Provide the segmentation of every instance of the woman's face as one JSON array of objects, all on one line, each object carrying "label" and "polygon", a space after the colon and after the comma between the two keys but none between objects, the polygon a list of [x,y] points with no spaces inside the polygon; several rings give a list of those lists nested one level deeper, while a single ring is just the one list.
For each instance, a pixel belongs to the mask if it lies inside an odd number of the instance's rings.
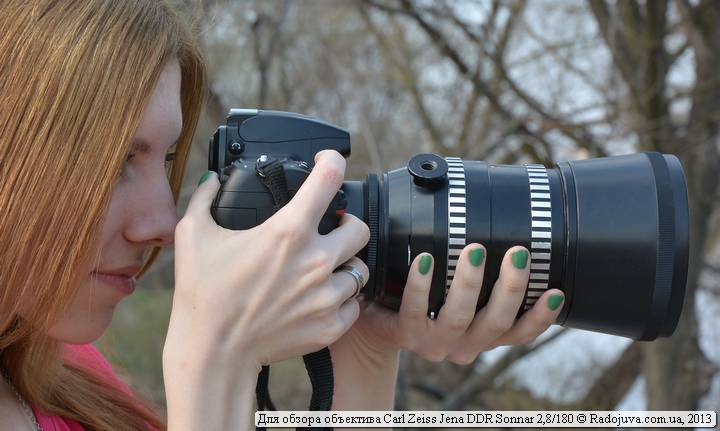
[{"label": "woman's face", "polygon": [[49,336],[64,342],[77,344],[90,342],[100,337],[110,323],[116,305],[134,290],[135,284],[134,276],[141,268],[145,252],[152,247],[172,244],[177,218],[176,210],[165,169],[165,160],[179,136],[182,128],[182,116],[180,100],[181,71],[177,61],[172,61],[164,69],[133,139],[133,147],[113,191],[109,208],[106,214],[99,245],[100,253],[98,260],[82,270],[86,276],[64,316],[48,332]]}]

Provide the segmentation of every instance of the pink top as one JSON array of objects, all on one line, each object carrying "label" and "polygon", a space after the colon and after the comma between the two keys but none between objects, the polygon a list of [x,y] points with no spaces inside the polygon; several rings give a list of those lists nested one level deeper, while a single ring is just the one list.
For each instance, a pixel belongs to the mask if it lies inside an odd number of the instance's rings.
[{"label": "pink top", "polygon": [[[97,349],[92,344],[78,345],[67,344],[65,347],[65,358],[73,362],[82,364],[95,371],[102,377],[106,377],[108,383],[129,394],[131,394],[129,387],[117,377],[109,363]],[[64,418],[41,411],[37,407],[32,406],[33,412],[35,413],[38,423],[44,431],[84,431],[84,428],[76,421]]]}]

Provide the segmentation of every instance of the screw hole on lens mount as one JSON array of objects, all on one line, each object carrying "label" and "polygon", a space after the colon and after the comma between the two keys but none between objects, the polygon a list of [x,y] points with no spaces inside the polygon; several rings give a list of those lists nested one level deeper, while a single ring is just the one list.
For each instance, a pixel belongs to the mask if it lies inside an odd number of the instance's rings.
[{"label": "screw hole on lens mount", "polygon": [[427,161],[422,162],[421,167],[423,169],[429,171],[431,171],[437,168],[437,163],[434,161],[429,160]]}]

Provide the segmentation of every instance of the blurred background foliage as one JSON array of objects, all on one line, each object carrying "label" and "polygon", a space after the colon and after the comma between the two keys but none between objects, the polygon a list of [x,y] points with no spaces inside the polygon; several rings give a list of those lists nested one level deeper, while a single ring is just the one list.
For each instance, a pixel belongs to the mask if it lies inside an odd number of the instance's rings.
[{"label": "blurred background foliage", "polygon": [[[574,330],[551,330],[531,345],[500,348],[480,356],[473,366],[429,363],[411,354],[402,354],[397,409],[527,409],[544,408],[720,410],[720,336],[718,320],[720,313],[720,213],[718,207],[720,91],[720,2],[707,0],[443,1],[379,0],[345,1],[315,0],[211,1],[175,0],[176,5],[195,20],[210,72],[210,92],[188,169],[179,214],[206,167],[208,138],[231,107],[278,109],[310,114],[347,128],[354,140],[346,178],[360,180],[367,174],[402,167],[413,153],[430,152],[498,163],[540,162],[549,165],[556,161],[646,151],[676,154],[684,164],[690,192],[692,227],[691,262],[684,311],[676,332],[671,338],[645,343]],[[98,343],[118,369],[144,394],[163,405],[161,358],[172,298],[173,252],[164,250],[151,272],[140,281],[141,288],[118,308],[111,330]],[[303,410],[309,400],[307,379],[301,361],[290,361],[272,367],[271,391],[278,407]]]}]

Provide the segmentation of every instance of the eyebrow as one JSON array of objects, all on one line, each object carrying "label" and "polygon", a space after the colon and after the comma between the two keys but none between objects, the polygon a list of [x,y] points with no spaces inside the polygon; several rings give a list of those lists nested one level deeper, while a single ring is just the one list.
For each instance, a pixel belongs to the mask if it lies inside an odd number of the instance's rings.
[{"label": "eyebrow", "polygon": [[[134,152],[142,153],[146,154],[151,152],[151,146],[148,142],[141,138],[133,140],[132,148]],[[171,150],[177,145],[179,139],[175,140],[171,146],[170,146],[169,150]]]}]

